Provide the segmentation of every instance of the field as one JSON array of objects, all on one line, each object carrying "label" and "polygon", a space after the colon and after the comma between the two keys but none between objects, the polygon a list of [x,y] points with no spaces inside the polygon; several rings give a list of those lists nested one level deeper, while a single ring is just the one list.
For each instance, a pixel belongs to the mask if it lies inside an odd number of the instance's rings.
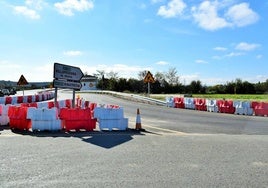
[{"label": "field", "polygon": [[[215,99],[228,99],[235,100],[252,101],[261,101],[268,102],[268,94],[193,94],[192,97],[197,98]],[[151,94],[150,97],[156,99],[165,101],[166,97],[169,96],[174,96],[172,97],[179,96],[177,97],[182,96],[184,95],[176,94]]]}]

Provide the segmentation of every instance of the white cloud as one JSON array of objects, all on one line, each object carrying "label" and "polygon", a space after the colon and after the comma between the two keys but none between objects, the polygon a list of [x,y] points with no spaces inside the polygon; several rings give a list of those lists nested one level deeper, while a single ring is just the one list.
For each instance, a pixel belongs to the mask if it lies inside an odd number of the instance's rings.
[{"label": "white cloud", "polygon": [[228,49],[224,47],[215,47],[214,50],[217,51],[226,51]]},{"label": "white cloud", "polygon": [[168,65],[169,63],[165,61],[159,61],[155,63],[158,65]]},{"label": "white cloud", "polygon": [[31,19],[36,19],[34,20],[40,19],[40,15],[33,9],[31,9],[25,6],[15,6],[14,9],[15,14],[17,14],[22,15]]},{"label": "white cloud", "polygon": [[258,59],[260,59],[264,56],[260,54],[255,57]]},{"label": "white cloud", "polygon": [[184,10],[187,6],[184,2],[183,0],[172,0],[167,4],[169,5],[164,6],[160,6],[159,10],[158,11],[157,15],[162,16],[166,18],[171,18],[176,17],[182,15],[182,14]]},{"label": "white cloud", "polygon": [[139,8],[144,10],[145,8],[146,10],[147,6],[145,3],[141,3],[139,6]]},{"label": "white cloud", "polygon": [[66,51],[62,53],[66,56],[81,56],[83,53],[80,51]]},{"label": "white cloud", "polygon": [[180,78],[180,82],[185,85],[187,85],[191,83],[191,81],[195,80],[199,80],[200,78],[200,77],[199,73],[195,73],[193,74],[185,75],[181,75]]},{"label": "white cloud", "polygon": [[92,9],[93,9],[94,5],[93,1],[89,0],[64,0],[63,2],[59,3],[59,2],[54,4],[55,7],[59,13],[68,16],[72,16],[74,15],[74,11],[78,11],[81,12],[86,11]]},{"label": "white cloud", "polygon": [[0,69],[2,70],[13,69],[17,69],[21,67],[19,64],[15,64],[10,62],[6,60],[2,60],[1,62],[0,60]]},{"label": "white cloud", "polygon": [[224,56],[229,57],[235,57],[244,55],[244,53],[234,52],[232,52]]},{"label": "white cloud", "polygon": [[237,50],[246,51],[250,51],[254,50],[259,47],[261,46],[258,44],[251,44],[244,42],[242,42],[238,44],[235,48]]},{"label": "white cloud", "polygon": [[42,10],[43,6],[47,5],[46,4],[46,2],[42,0],[25,0],[25,5],[27,5],[27,6],[32,8],[36,10]]},{"label": "white cloud", "polygon": [[[241,27],[249,25],[254,23],[258,21],[259,17],[257,13],[255,12],[250,8],[248,3],[243,3],[232,5],[233,1],[216,1],[218,0],[210,1],[206,0],[199,4],[199,6],[194,6],[191,8],[191,12],[195,22],[202,28],[206,30],[214,31],[220,29],[230,27]],[[225,12],[225,15],[220,13]]]},{"label": "white cloud", "polygon": [[235,5],[229,8],[229,9],[225,15],[231,22],[234,25],[240,27],[246,26],[254,23],[258,21],[259,17],[258,14],[251,9],[249,8],[249,4],[247,3],[240,3],[242,4]]},{"label": "white cloud", "polygon": [[163,0],[151,0],[151,3],[154,4],[159,3],[165,1]]},{"label": "white cloud", "polygon": [[217,1],[212,2],[210,1],[204,1],[197,7],[192,7],[192,11],[193,17],[195,21],[200,27],[204,29],[213,31],[219,29],[227,27],[231,26],[230,25],[224,18],[219,17],[218,12],[219,5],[218,5]]},{"label": "white cloud", "polygon": [[199,59],[195,61],[197,64],[207,64],[208,62],[204,60]]},{"label": "white cloud", "polygon": [[150,67],[132,66],[124,64],[115,64],[111,65],[103,64],[98,64],[95,66],[87,66],[83,65],[79,66],[83,72],[87,72],[90,74],[98,73],[97,72],[97,70],[102,70],[106,72],[104,73],[108,73],[112,71],[119,74],[118,75],[119,77],[128,78],[137,78],[140,71],[148,70],[152,70],[152,68]]}]

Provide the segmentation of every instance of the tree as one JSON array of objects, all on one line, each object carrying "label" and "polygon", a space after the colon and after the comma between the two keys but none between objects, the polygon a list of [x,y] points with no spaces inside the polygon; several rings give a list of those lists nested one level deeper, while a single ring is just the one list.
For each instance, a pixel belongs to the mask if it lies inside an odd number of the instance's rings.
[{"label": "tree", "polygon": [[164,73],[158,72],[156,72],[155,77],[154,75],[155,80],[159,82],[161,87],[164,87],[165,82],[166,82]]},{"label": "tree", "polygon": [[98,70],[96,71],[98,72],[93,75],[98,78],[99,79],[100,79],[104,78],[105,72],[104,70]]},{"label": "tree", "polygon": [[118,73],[113,71],[109,71],[111,72],[107,73],[107,77],[111,79],[112,78],[117,80],[119,77],[118,78]]},{"label": "tree", "polygon": [[174,68],[169,68],[168,72],[165,73],[165,78],[167,82],[171,85],[175,85],[179,83],[179,75],[178,77],[176,68],[172,67]]},{"label": "tree", "polygon": [[145,77],[148,71],[144,70],[145,71],[140,71],[138,74],[138,78],[139,80],[143,80]]},{"label": "tree", "polygon": [[193,81],[190,83],[190,87],[189,88],[191,91],[191,93],[201,93],[202,91],[202,85],[200,80],[196,80],[198,81]]}]

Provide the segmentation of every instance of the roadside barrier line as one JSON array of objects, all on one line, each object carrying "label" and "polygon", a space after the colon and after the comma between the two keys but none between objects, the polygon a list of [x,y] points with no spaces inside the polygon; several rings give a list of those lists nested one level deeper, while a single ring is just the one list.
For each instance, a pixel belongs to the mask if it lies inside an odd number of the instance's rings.
[{"label": "roadside barrier line", "polygon": [[143,125],[143,127],[145,127],[158,130],[172,133],[174,134],[174,133],[178,135],[189,135],[187,133],[173,130],[164,128],[156,127],[148,125]]}]

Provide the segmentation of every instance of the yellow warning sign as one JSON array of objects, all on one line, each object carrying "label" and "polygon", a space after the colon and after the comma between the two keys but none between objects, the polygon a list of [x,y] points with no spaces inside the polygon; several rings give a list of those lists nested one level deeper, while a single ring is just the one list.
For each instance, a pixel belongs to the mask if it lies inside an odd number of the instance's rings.
[{"label": "yellow warning sign", "polygon": [[152,74],[151,75],[150,71],[148,71],[144,79],[144,82],[147,83],[154,83],[155,81]]},{"label": "yellow warning sign", "polygon": [[18,82],[17,81],[17,85],[21,86],[24,85],[28,85],[28,83],[24,76],[22,74]]}]

